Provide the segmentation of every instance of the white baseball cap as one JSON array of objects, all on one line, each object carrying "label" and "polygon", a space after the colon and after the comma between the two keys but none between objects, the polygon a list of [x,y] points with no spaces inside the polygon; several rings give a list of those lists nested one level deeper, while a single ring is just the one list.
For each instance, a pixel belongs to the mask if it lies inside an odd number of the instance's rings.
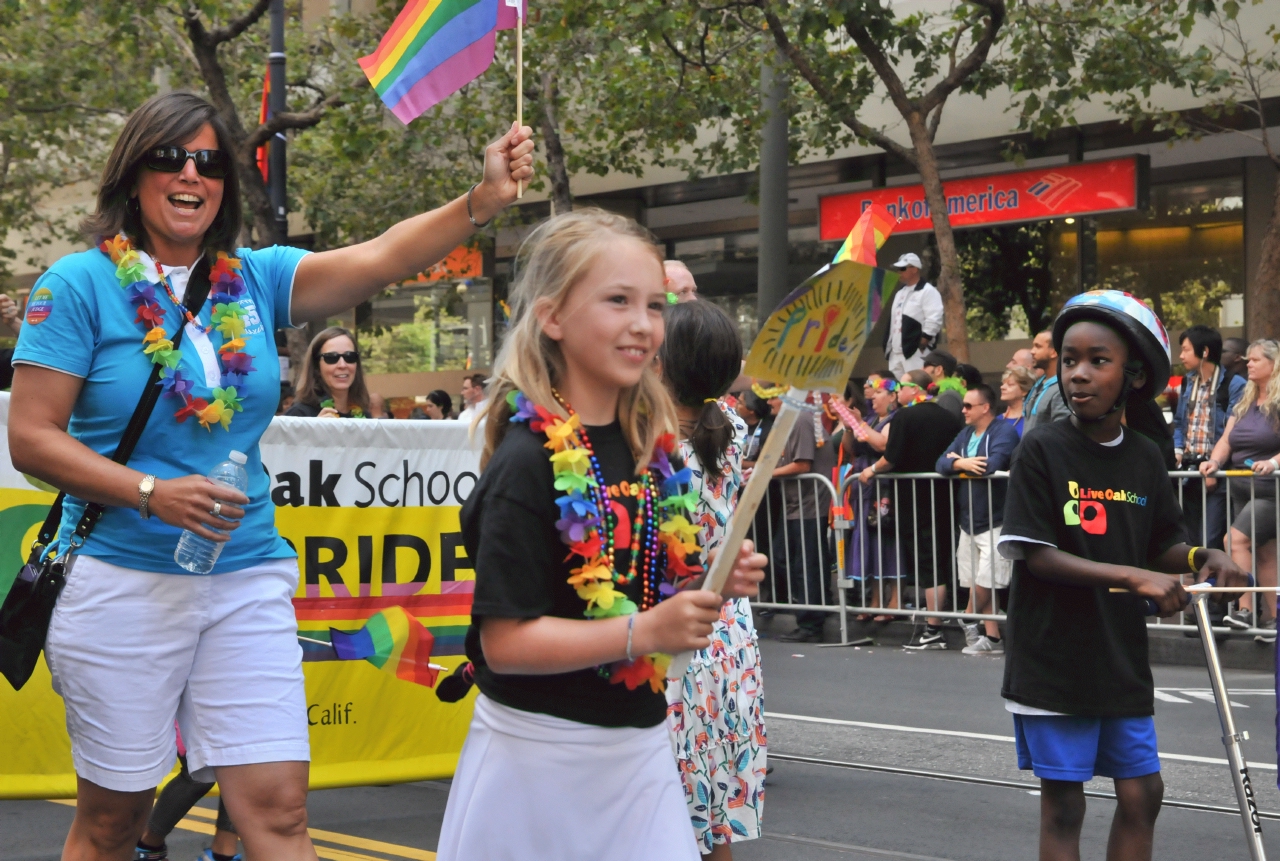
[{"label": "white baseball cap", "polygon": [[904,253],[892,266],[892,268],[899,269],[903,269],[909,266],[913,266],[917,268],[923,268],[921,260],[915,253]]}]

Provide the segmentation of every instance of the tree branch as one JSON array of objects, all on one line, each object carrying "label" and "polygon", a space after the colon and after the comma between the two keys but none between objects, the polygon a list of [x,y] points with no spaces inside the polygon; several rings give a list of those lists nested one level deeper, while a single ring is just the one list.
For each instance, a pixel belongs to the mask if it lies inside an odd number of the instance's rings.
[{"label": "tree branch", "polygon": [[208,33],[208,38],[214,46],[231,40],[237,37],[254,24],[266,13],[272,0],[256,0],[255,4],[240,17],[223,26],[217,27]]},{"label": "tree branch", "polygon": [[935,141],[937,132],[940,124],[946,100],[945,95],[928,118],[927,127],[928,138],[931,144]]},{"label": "tree branch", "polygon": [[209,93],[210,100],[236,140],[245,141],[246,132],[240,120],[236,106],[228,88],[224,71],[217,57],[217,46],[200,18],[199,10],[192,5],[183,10],[182,15],[200,73]]},{"label": "tree branch", "polygon": [[305,129],[317,125],[329,110],[342,106],[344,102],[340,96],[332,95],[314,104],[310,109],[299,112],[284,112],[271,116],[267,122],[259,125],[245,137],[241,152],[250,153],[265,143],[278,133],[292,129]]},{"label": "tree branch", "polygon": [[988,13],[983,33],[971,51],[958,64],[954,64],[946,77],[932,88],[919,102],[922,112],[927,113],[943,102],[949,94],[956,89],[985,63],[988,53],[1004,23],[1006,11],[1004,0],[970,0],[976,4],[986,9]]},{"label": "tree branch", "polygon": [[884,85],[891,100],[901,115],[905,118],[917,112],[926,113],[910,99],[902,82],[892,64],[864,26],[849,17],[844,24],[846,30]]},{"label": "tree branch", "polygon": [[779,50],[785,55],[827,106],[840,118],[841,122],[860,137],[901,158],[913,165],[917,164],[914,149],[904,146],[878,130],[864,124],[854,114],[847,112],[842,101],[814,69],[807,59],[786,35],[783,25],[778,16],[764,5],[765,0],[759,0],[761,9]]}]

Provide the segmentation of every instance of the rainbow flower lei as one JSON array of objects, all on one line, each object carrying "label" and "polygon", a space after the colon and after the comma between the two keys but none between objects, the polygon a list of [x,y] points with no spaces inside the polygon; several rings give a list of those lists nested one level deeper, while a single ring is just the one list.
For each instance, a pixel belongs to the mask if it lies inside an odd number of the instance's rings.
[{"label": "rainbow flower lei", "polygon": [[[217,328],[224,340],[218,351],[222,370],[221,386],[213,388],[209,399],[192,395],[195,382],[184,376],[178,367],[181,357],[163,325],[165,312],[157,300],[156,285],[145,280],[145,266],[129,238],[122,233],[111,239],[104,239],[98,247],[116,264],[116,276],[130,301],[137,309],[136,321],[144,327],[143,350],[153,363],[162,365],[161,377],[165,396],[179,398],[183,405],[174,415],[180,424],[192,416],[208,431],[217,423],[228,431],[235,412],[243,412],[243,401],[236,389],[255,368],[250,355],[244,352],[245,310],[241,304],[248,291],[239,270],[242,262],[220,251],[210,273],[214,306],[210,326],[204,327],[205,333]],[[157,263],[160,287],[189,322],[198,326],[198,320],[178,301]]]},{"label": "rainbow flower lei", "polygon": [[[599,465],[580,418],[564,400],[559,401],[569,414],[566,419],[532,402],[520,392],[511,390],[506,397],[513,423],[528,422],[532,431],[546,435],[557,490],[565,493],[555,500],[562,518],[555,523],[563,541],[570,549],[569,560],[578,562],[567,581],[586,604],[585,617],[595,619],[627,615],[652,607],[690,582],[703,569],[697,564],[689,565],[689,556],[699,556],[698,529],[684,515],[695,510],[699,495],[690,487],[691,469],[673,465],[670,456],[675,450],[675,437],[668,433],[660,439],[646,471],[627,488],[637,499],[637,516],[632,531],[630,567],[624,574],[615,568],[614,532],[617,522]],[[670,656],[654,653],[599,669],[614,683],[624,683],[630,691],[647,682],[655,693],[663,691]],[[615,587],[632,583],[639,576],[644,584],[641,607]]]}]

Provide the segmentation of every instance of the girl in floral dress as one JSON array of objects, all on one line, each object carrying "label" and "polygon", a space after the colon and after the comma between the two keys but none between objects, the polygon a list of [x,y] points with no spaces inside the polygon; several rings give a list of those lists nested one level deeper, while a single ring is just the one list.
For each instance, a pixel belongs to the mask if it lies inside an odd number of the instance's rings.
[{"label": "girl in floral dress", "polygon": [[[756,633],[748,600],[741,598],[726,602],[712,632],[710,646],[696,653],[683,679],[668,683],[668,723],[700,852],[717,861],[732,858],[729,844],[758,837],[761,832],[766,754],[761,671]],[[740,416],[717,403],[740,372],[742,351],[733,321],[713,303],[698,301],[671,306],[666,317],[667,336],[659,353],[663,378],[676,403],[680,432],[679,450],[692,472],[691,490],[699,495],[691,520],[700,528],[702,545],[709,551],[721,545],[742,484],[742,455],[748,429]]]}]

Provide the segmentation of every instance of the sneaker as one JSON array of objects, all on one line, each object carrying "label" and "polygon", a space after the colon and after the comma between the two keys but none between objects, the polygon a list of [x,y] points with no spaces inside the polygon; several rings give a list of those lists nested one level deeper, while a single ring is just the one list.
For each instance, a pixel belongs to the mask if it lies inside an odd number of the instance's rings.
[{"label": "sneaker", "polygon": [[[205,848],[197,858],[196,861],[214,861],[213,854],[211,848]],[[243,857],[241,853],[238,853],[232,856],[232,861],[243,861]]]},{"label": "sneaker", "polygon": [[1004,648],[1003,641],[995,642],[991,640],[985,635],[980,635],[977,641],[963,649],[961,654],[970,655],[978,655],[1001,656],[1004,654]]},{"label": "sneaker", "polygon": [[154,850],[147,849],[140,846],[135,847],[134,861],[167,861],[168,857],[168,853],[167,846]]},{"label": "sneaker", "polygon": [[822,632],[808,629],[801,627],[797,627],[793,631],[783,634],[778,637],[779,641],[800,643],[809,642],[822,642]]},{"label": "sneaker", "polygon": [[964,624],[963,627],[965,633],[966,649],[975,645],[984,637],[980,623],[973,623],[969,624]]},{"label": "sneaker", "polygon": [[1271,619],[1263,622],[1258,626],[1266,632],[1255,636],[1255,642],[1260,644],[1267,645],[1276,643],[1277,637],[1277,624],[1275,619]]},{"label": "sneaker", "polygon": [[927,627],[924,630],[915,635],[909,643],[905,644],[903,648],[909,650],[947,650],[948,646],[943,633],[941,629],[934,629]]},{"label": "sneaker", "polygon": [[1235,629],[1243,631],[1252,627],[1252,616],[1249,610],[1240,609],[1224,615],[1223,621],[1225,625]]}]

